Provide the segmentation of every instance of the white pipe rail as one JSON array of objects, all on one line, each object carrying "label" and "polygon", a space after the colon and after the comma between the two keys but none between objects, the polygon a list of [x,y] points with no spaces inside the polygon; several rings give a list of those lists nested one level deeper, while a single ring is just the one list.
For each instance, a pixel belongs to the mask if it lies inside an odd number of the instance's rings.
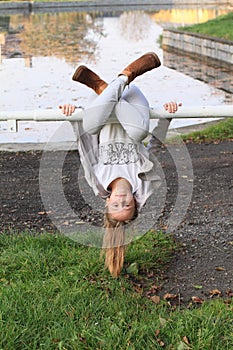
[{"label": "white pipe rail", "polygon": [[[179,109],[175,114],[171,114],[161,108],[150,108],[150,119],[162,119],[170,117],[177,119],[184,118],[214,118],[233,117],[233,105],[217,105],[215,106],[203,106],[181,107]],[[60,110],[56,109],[39,110],[17,111],[0,111],[0,121],[14,120],[19,121],[81,121],[83,116],[83,108],[77,108],[74,113],[70,117],[66,117]]]},{"label": "white pipe rail", "polygon": [[[16,133],[17,132],[18,122],[21,121],[49,121],[53,122],[58,121],[81,121],[83,117],[83,108],[79,107],[75,111],[71,116],[67,117],[62,113],[60,109],[52,109],[20,111],[0,111],[0,121],[7,121],[7,127],[5,131]],[[233,105],[220,105],[218,106],[203,106],[181,107],[179,109],[176,113],[169,113],[162,108],[150,108],[150,119],[158,119],[171,118],[175,119],[190,118],[233,118]]]},{"label": "white pipe rail", "polygon": [[[17,132],[18,121],[81,121],[83,117],[83,109],[79,106],[71,116],[67,117],[62,113],[60,109],[35,110],[21,111],[0,111],[0,121],[8,121],[7,132]],[[157,119],[172,118],[176,119],[187,118],[214,118],[233,117],[233,105],[219,105],[217,106],[202,106],[184,107],[180,107],[178,111],[172,114],[160,108],[150,108],[150,119]]]}]

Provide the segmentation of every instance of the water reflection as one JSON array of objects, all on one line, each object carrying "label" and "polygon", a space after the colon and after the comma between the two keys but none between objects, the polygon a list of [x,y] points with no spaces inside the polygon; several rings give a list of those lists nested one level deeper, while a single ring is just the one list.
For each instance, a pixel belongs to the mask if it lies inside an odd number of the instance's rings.
[{"label": "water reflection", "polygon": [[176,50],[166,49],[166,52],[164,49],[164,63],[166,66],[176,70],[194,78],[203,81],[207,83],[215,88],[223,90],[225,93],[225,102],[229,103],[233,103],[233,83],[232,78],[233,70],[233,66],[229,64],[223,63],[219,61],[204,57],[204,56],[196,57],[198,56],[187,55]]},{"label": "water reflection", "polygon": [[[133,41],[136,41],[144,39],[148,36],[148,32],[149,32],[152,24],[151,19],[148,14],[142,11],[128,11],[130,12],[125,12],[120,16],[119,21],[119,25],[121,34],[125,39]],[[132,28],[134,28],[133,32]]]},{"label": "water reflection", "polygon": [[[0,53],[1,61],[6,61],[0,67],[0,77],[5,85],[2,89],[0,107],[4,109],[17,108],[36,108],[53,107],[67,99],[60,92],[62,83],[68,95],[73,101],[77,100],[76,92],[77,84],[74,89],[69,80],[75,66],[82,61],[93,66],[107,80],[112,79],[119,69],[140,53],[149,50],[155,50],[163,61],[163,53],[157,42],[162,31],[162,27],[165,23],[176,24],[186,24],[203,21],[217,16],[228,11],[223,9],[185,9],[171,8],[154,11],[121,11],[108,13],[99,11],[91,12],[66,12],[19,14],[0,16]],[[163,97],[153,93],[153,82],[146,83],[138,81],[144,90],[151,98],[153,104],[158,102],[160,98],[166,98],[168,88],[163,91]],[[192,64],[187,64],[187,72],[180,66],[174,67],[174,57],[168,57],[164,51],[164,62],[166,66],[192,75]],[[19,82],[21,86],[17,93],[19,97],[14,99],[16,107],[9,103],[11,93],[17,88],[15,82]],[[156,75],[156,79],[163,82],[164,86],[169,83],[166,73],[160,70]],[[193,77],[206,81],[207,72],[203,69]],[[9,62],[18,57],[24,60],[24,68],[33,68],[31,73],[26,69],[22,69],[22,62]],[[56,95],[48,102],[47,97],[48,93]],[[215,74],[215,80],[223,80],[219,75]],[[84,87],[81,94],[86,97]],[[169,71],[169,75],[175,74]],[[10,78],[12,82],[10,87]]]},{"label": "water reflection", "polygon": [[[76,65],[84,63],[93,68],[105,81],[110,81],[131,61],[144,52],[155,50],[163,63],[163,52],[157,41],[162,33],[163,15],[174,12],[148,11],[136,11],[108,12],[75,12],[20,14],[0,17],[0,41],[2,49],[2,63],[0,67],[0,110],[26,110],[56,108],[64,102],[68,102],[85,106],[90,96],[90,90],[82,84],[74,83],[71,78]],[[184,105],[193,105],[194,100],[196,105],[211,104],[218,104],[223,102],[223,93],[174,70],[163,65],[158,69],[146,73],[148,78],[138,77],[136,83],[146,95],[151,106],[162,106],[164,102],[174,99],[182,101]],[[46,142],[57,127],[57,122],[48,124],[20,122],[18,134],[1,134],[0,142]],[[57,142],[73,140],[73,133],[68,122],[63,128]],[[191,120],[174,120],[174,127],[190,125]],[[154,18],[160,13],[160,20]]]},{"label": "water reflection", "polygon": [[68,62],[77,62],[80,58],[84,59],[95,52],[96,43],[92,39],[93,36],[102,35],[102,22],[101,18],[96,18],[95,14],[81,13],[42,13],[27,15],[17,15],[8,17],[0,18],[1,27],[6,30],[6,33],[2,33],[2,58],[24,57],[28,58],[33,56],[37,57],[41,56],[44,57],[55,56],[64,59]]},{"label": "water reflection", "polygon": [[80,59],[85,60],[92,54],[95,59],[95,53],[97,42],[92,39],[103,36],[103,18],[109,17],[120,17],[119,24],[121,35],[129,40],[137,41],[146,38],[151,27],[151,20],[162,26],[167,25],[173,26],[203,22],[217,17],[230,11],[229,9],[224,9],[212,8],[208,9],[198,8],[169,8],[156,11],[133,11],[111,12],[107,13],[99,11],[93,12],[67,12],[41,13],[21,14],[0,16],[0,29],[1,61],[3,58],[40,56],[45,57],[54,56],[64,59],[68,62],[78,62]]},{"label": "water reflection", "polygon": [[151,17],[157,22],[164,26],[164,25],[175,26],[179,25],[180,26],[201,23],[205,22],[209,20],[214,19],[218,16],[226,14],[231,11],[229,9],[211,8],[210,9],[204,8],[173,8],[171,9],[164,9],[152,14]]}]

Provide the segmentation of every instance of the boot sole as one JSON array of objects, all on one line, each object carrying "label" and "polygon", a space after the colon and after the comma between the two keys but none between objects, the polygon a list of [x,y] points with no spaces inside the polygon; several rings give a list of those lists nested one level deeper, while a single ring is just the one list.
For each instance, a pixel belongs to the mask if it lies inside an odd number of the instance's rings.
[{"label": "boot sole", "polygon": [[161,62],[159,58],[156,53],[152,52],[148,52],[147,54],[149,54],[153,56],[155,60],[156,64],[155,62],[156,65],[155,68],[159,67],[161,64]]},{"label": "boot sole", "polygon": [[86,66],[82,66],[84,65],[80,66],[75,70],[75,72],[72,77],[72,80],[79,82],[80,80],[81,74],[82,74],[85,69],[86,71]]}]

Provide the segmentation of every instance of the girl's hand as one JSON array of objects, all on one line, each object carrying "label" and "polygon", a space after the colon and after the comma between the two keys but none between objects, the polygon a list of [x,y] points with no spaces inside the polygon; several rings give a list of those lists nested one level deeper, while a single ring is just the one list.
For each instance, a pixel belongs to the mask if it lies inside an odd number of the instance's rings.
[{"label": "girl's hand", "polygon": [[163,105],[164,109],[170,113],[175,113],[178,109],[179,106],[182,106],[182,103],[177,104],[176,102],[168,102],[170,103],[166,103]]},{"label": "girl's hand", "polygon": [[67,116],[71,116],[74,112],[76,108],[76,106],[74,105],[68,104],[63,105],[58,107],[63,111],[61,112]]}]

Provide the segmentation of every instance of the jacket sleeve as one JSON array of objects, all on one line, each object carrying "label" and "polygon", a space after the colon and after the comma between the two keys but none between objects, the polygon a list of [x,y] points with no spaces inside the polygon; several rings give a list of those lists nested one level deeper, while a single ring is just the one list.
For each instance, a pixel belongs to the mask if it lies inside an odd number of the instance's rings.
[{"label": "jacket sleeve", "polygon": [[98,163],[99,153],[99,135],[91,135],[84,131],[83,127],[82,122],[72,122],[72,126],[77,140],[77,144],[81,163],[84,171],[85,178],[87,182],[92,189],[95,195],[99,195],[103,198],[107,198],[109,194],[105,190],[98,180],[95,174],[94,169],[95,165]]},{"label": "jacket sleeve", "polygon": [[154,161],[154,157],[157,157],[161,150],[161,148],[166,138],[167,133],[170,123],[172,119],[170,118],[168,119],[159,119],[157,126],[153,129],[151,133],[151,137],[148,143],[147,148],[147,149],[149,153],[149,158],[153,163]]}]

